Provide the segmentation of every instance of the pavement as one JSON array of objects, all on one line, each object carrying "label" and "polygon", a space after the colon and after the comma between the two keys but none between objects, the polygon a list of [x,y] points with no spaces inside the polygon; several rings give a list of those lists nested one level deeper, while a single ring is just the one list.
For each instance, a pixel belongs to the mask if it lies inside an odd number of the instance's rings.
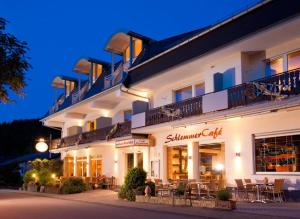
[{"label": "pavement", "polygon": [[71,219],[83,218],[88,219],[100,218],[108,219],[115,218],[122,219],[135,217],[144,219],[151,218],[164,217],[164,219],[199,218],[207,219],[222,218],[256,218],[300,218],[300,203],[270,203],[266,204],[254,203],[238,203],[237,210],[231,211],[212,209],[184,207],[138,203],[119,200],[115,192],[107,190],[98,190],[90,191],[78,194],[67,195],[63,195],[39,193],[11,190],[0,190],[0,219],[34,219],[42,217],[44,219],[52,219],[56,218]]}]

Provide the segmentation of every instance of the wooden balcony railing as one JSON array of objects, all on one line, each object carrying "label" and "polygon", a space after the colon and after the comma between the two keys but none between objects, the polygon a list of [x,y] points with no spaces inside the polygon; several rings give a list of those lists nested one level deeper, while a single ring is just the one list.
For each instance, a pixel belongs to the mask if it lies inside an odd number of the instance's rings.
[{"label": "wooden balcony railing", "polygon": [[50,150],[52,150],[67,147],[83,144],[90,143],[97,141],[105,140],[109,140],[114,138],[123,137],[127,136],[131,134],[131,123],[129,120],[128,122],[120,123],[107,127],[88,132],[86,132],[79,134],[71,136],[68,136],[61,139],[56,139],[52,140],[52,145],[51,143]]},{"label": "wooden balcony railing", "polygon": [[228,108],[232,108],[240,106],[243,106],[264,101],[277,100],[283,99],[294,95],[298,95],[300,92],[300,69],[293,70],[270,76],[247,83],[243,83],[243,84],[232,87],[228,89]]},{"label": "wooden balcony railing", "polygon": [[[228,91],[228,105],[227,109],[243,106],[264,101],[278,100],[287,98],[291,96],[300,94],[300,69],[293,70],[270,76],[263,78],[250,82],[241,84],[227,89]],[[196,97],[189,99],[176,103],[170,104],[160,107],[154,109],[150,109],[146,114],[146,126],[154,125],[166,122],[168,122],[188,117],[196,115],[199,115],[203,113],[202,108],[203,106],[202,99],[203,96]]]},{"label": "wooden balcony railing", "polygon": [[197,96],[199,97],[196,97],[184,100],[177,103],[169,104],[164,106],[149,110],[146,114],[146,126],[153,125],[176,120],[192,116],[201,114],[202,112],[202,96]]}]

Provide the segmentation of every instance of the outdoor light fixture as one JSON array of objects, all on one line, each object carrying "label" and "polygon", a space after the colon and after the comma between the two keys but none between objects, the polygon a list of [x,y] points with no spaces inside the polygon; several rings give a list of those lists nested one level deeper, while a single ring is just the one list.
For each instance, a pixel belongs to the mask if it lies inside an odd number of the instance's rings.
[{"label": "outdoor light fixture", "polygon": [[38,142],[35,146],[36,150],[40,152],[46,152],[48,150],[48,146],[44,139],[42,138],[40,138]]},{"label": "outdoor light fixture", "polygon": [[217,163],[215,167],[216,170],[219,171],[223,171],[224,169],[224,165],[220,163]]},{"label": "outdoor light fixture", "polygon": [[236,152],[235,155],[236,157],[240,157],[241,155],[241,153],[240,152]]},{"label": "outdoor light fixture", "polygon": [[36,174],[34,172],[32,175],[33,178],[36,178]]},{"label": "outdoor light fixture", "polygon": [[56,174],[54,172],[51,176],[51,178],[55,179],[56,178]]}]

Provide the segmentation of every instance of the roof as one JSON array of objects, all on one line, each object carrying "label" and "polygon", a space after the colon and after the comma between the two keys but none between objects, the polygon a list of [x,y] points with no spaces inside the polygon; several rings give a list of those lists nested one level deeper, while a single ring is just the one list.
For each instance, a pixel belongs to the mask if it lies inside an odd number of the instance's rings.
[{"label": "roof", "polygon": [[[140,58],[139,56],[130,69],[125,85],[129,87],[134,84],[154,76],[167,69],[175,66],[199,56],[200,56],[237,41],[257,32],[264,30],[288,19],[292,18],[300,13],[300,0],[290,0],[288,4],[287,4],[286,0],[267,0],[256,5],[250,9],[246,10],[241,13],[213,26],[183,34],[150,44],[150,46],[143,51]],[[160,50],[159,45],[163,46]]]},{"label": "roof", "polygon": [[78,80],[77,79],[72,77],[66,76],[60,75],[62,76],[57,76],[53,79],[52,84],[53,87],[58,88],[64,88],[64,85],[65,81],[72,81],[77,83]]},{"label": "roof", "polygon": [[209,28],[207,27],[203,27],[189,32],[167,38],[162,40],[149,42],[149,45],[144,48],[142,52],[137,58],[133,64],[132,67],[133,67],[155,56],[156,55],[161,53],[177,45],[178,45],[188,39],[202,32],[207,29]]}]

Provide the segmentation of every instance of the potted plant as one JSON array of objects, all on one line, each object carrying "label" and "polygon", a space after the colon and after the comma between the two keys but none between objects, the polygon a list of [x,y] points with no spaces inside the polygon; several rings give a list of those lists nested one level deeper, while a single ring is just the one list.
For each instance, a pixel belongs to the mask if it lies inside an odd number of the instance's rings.
[{"label": "potted plant", "polygon": [[225,190],[225,189],[217,192],[216,197],[216,207],[218,208],[231,210],[236,208],[236,202],[232,200],[231,199],[231,193]]}]

